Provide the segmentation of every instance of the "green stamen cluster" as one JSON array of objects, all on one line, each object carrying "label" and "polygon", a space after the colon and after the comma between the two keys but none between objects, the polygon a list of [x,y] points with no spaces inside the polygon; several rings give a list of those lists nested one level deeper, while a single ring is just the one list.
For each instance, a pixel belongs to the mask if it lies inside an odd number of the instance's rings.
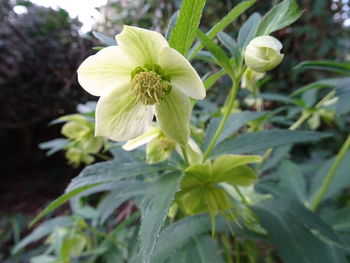
[{"label": "green stamen cluster", "polygon": [[165,137],[163,137],[159,139],[159,143],[161,147],[161,150],[166,151],[171,151],[175,150],[175,148],[176,146],[174,142]]},{"label": "green stamen cluster", "polygon": [[165,75],[164,74],[161,69],[158,65],[150,66],[146,65],[143,67],[137,67],[131,74],[131,89],[135,92],[138,101],[145,105],[152,105],[160,102],[171,90],[170,77]]}]

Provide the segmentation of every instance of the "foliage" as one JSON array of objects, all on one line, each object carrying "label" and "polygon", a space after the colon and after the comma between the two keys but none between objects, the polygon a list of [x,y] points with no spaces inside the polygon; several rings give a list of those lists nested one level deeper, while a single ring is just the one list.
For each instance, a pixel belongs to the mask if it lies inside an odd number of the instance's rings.
[{"label": "foliage", "polygon": [[[243,55],[252,38],[278,31],[296,21],[302,13],[295,0],[283,0],[264,15],[253,13],[236,34],[223,33],[224,29],[256,3],[252,0],[243,1],[233,8],[208,30],[198,25],[205,1],[184,0],[173,26],[169,26],[170,45],[189,59],[220,70],[209,70],[203,77],[207,91],[213,94],[225,92],[225,103],[192,100],[191,137],[186,146],[177,142],[173,153],[156,164],[147,163],[145,147],[126,152],[120,143],[110,143],[105,161],[86,166],[70,183],[65,193],[51,203],[31,222],[35,224],[64,203],[70,201],[72,215],[52,218],[39,225],[12,250],[15,255],[30,244],[46,237],[46,243],[39,245],[39,250],[31,262],[192,262],[241,262],[347,262],[349,257],[349,196],[342,191],[350,185],[347,175],[350,143],[349,114],[348,62],[306,61],[295,67],[293,73],[297,75],[306,70],[327,70],[341,75],[294,88],[291,94],[261,92],[266,78],[252,77],[242,85],[242,78],[247,78],[247,67]],[[217,83],[223,76],[228,77],[231,87],[229,91],[219,90]],[[59,149],[58,140],[43,145],[51,154]],[[63,133],[70,139],[88,142],[92,137],[71,137],[63,128]],[[71,115],[68,120],[82,120],[86,124],[87,116]],[[111,40],[100,33],[95,36],[107,44]],[[269,47],[264,46],[259,52],[269,55]],[[140,217],[136,224],[129,224]],[[169,123],[179,121],[168,119]]]}]

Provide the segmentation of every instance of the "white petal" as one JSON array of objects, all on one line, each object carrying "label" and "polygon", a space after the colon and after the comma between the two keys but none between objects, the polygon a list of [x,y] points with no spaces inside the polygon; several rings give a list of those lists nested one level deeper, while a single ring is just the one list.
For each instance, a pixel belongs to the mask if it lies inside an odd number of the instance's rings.
[{"label": "white petal", "polygon": [[130,151],[139,147],[143,145],[148,143],[155,138],[160,135],[160,129],[158,128],[153,128],[155,127],[151,128],[143,134],[129,141],[121,147],[125,150],[128,151]]},{"label": "white petal", "polygon": [[130,54],[125,50],[117,46],[111,46],[103,49],[96,53],[96,54],[89,57],[81,64],[77,72],[78,74],[78,80],[81,86],[89,93],[96,96],[108,95],[108,93],[117,88],[122,87],[130,83],[131,73],[138,66],[138,61]]},{"label": "white petal", "polygon": [[96,123],[95,136],[105,136],[115,141],[125,141],[130,140],[145,132],[150,127],[153,116],[153,107],[143,105],[137,102],[134,94],[128,85],[115,90],[108,95],[100,97],[96,109]]},{"label": "white petal", "polygon": [[161,48],[169,46],[167,41],[160,33],[136,27],[124,25],[123,31],[119,34],[115,36],[119,46],[126,49],[131,53],[135,55],[140,61],[141,65],[138,66],[143,66],[146,64],[154,65],[155,64],[159,64],[159,55]]},{"label": "white petal", "polygon": [[186,145],[189,138],[190,132],[189,123],[191,112],[191,104],[188,97],[180,91],[176,89],[172,89],[172,91],[159,103],[161,104],[156,104],[156,113],[157,121],[163,133],[168,137],[174,141],[182,145]]},{"label": "white petal", "polygon": [[182,56],[179,52],[174,49],[166,47],[161,50],[160,57],[160,65],[165,74],[170,75],[171,81],[172,86],[177,88],[182,91],[186,95],[196,99],[204,99],[206,95],[206,91],[203,83],[197,73],[185,57]]}]

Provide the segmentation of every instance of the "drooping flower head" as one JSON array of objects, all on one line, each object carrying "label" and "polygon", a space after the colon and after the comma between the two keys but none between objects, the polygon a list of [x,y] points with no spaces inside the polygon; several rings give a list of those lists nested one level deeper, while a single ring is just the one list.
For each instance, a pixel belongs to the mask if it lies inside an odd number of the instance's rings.
[{"label": "drooping flower head", "polygon": [[145,132],[150,127],[154,114],[161,129],[168,137],[181,144],[186,144],[190,135],[189,120],[191,112],[191,105],[188,97],[202,100],[205,96],[205,89],[201,80],[196,72],[187,60],[178,52],[170,47],[165,38],[160,33],[130,26],[124,26],[123,31],[115,37],[119,46],[107,47],[86,59],[78,69],[78,81],[84,89],[93,95],[100,96],[96,110],[96,136],[102,135],[116,141],[127,141]]}]

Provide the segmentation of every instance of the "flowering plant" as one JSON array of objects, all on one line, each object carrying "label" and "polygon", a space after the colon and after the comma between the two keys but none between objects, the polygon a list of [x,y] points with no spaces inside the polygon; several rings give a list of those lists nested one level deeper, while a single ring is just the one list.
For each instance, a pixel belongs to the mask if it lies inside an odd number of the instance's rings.
[{"label": "flowering plant", "polygon": [[[116,44],[104,48],[86,59],[78,68],[78,80],[82,87],[91,94],[99,97],[95,113],[95,135],[110,139],[109,160],[85,167],[78,177],[73,179],[62,196],[49,205],[33,222],[37,222],[51,211],[71,199],[72,209],[81,216],[85,210],[83,197],[100,192],[109,192],[96,208],[88,206],[89,215],[96,211],[96,218],[91,219],[93,225],[103,224],[115,209],[131,198],[141,215],[138,233],[138,253],[130,254],[127,262],[225,262],[220,251],[225,250],[226,262],[233,262],[230,251],[234,250],[236,262],[243,258],[248,262],[257,262],[258,241],[276,247],[279,256],[286,262],[344,262],[348,248],[330,222],[317,213],[333,178],[350,145],[350,137],[346,140],[328,173],[311,186],[309,191],[299,165],[287,158],[292,144],[313,142],[329,137],[327,133],[297,129],[305,122],[320,121],[321,108],[337,95],[333,91],[308,111],[302,100],[294,97],[316,87],[303,87],[290,97],[276,96],[280,100],[300,107],[297,112],[302,114],[286,129],[274,129],[270,127],[286,127],[277,122],[280,111],[294,111],[290,105],[272,112],[263,112],[264,99],[257,82],[283,61],[282,42],[271,35],[295,22],[302,14],[295,0],[283,0],[262,17],[254,12],[238,31],[237,41],[221,31],[254,4],[255,0],[242,1],[211,29],[206,34],[198,29],[205,0],[183,0],[180,12],[171,19],[167,39],[157,32],[127,25],[111,42]],[[232,85],[221,108],[209,102],[210,93],[220,88],[216,83],[225,75]],[[66,123],[61,132],[71,139],[80,139],[94,145],[97,138],[91,137],[91,129],[82,133],[76,123]],[[220,69],[200,77],[191,62],[202,57]],[[238,95],[242,85],[254,94],[257,107],[246,111]],[[273,263],[273,253],[262,254],[260,258]],[[82,257],[85,244],[69,257]],[[239,255],[241,250],[245,252],[244,256]],[[231,52],[229,56],[223,46]],[[315,130],[320,126],[312,124]]]}]

